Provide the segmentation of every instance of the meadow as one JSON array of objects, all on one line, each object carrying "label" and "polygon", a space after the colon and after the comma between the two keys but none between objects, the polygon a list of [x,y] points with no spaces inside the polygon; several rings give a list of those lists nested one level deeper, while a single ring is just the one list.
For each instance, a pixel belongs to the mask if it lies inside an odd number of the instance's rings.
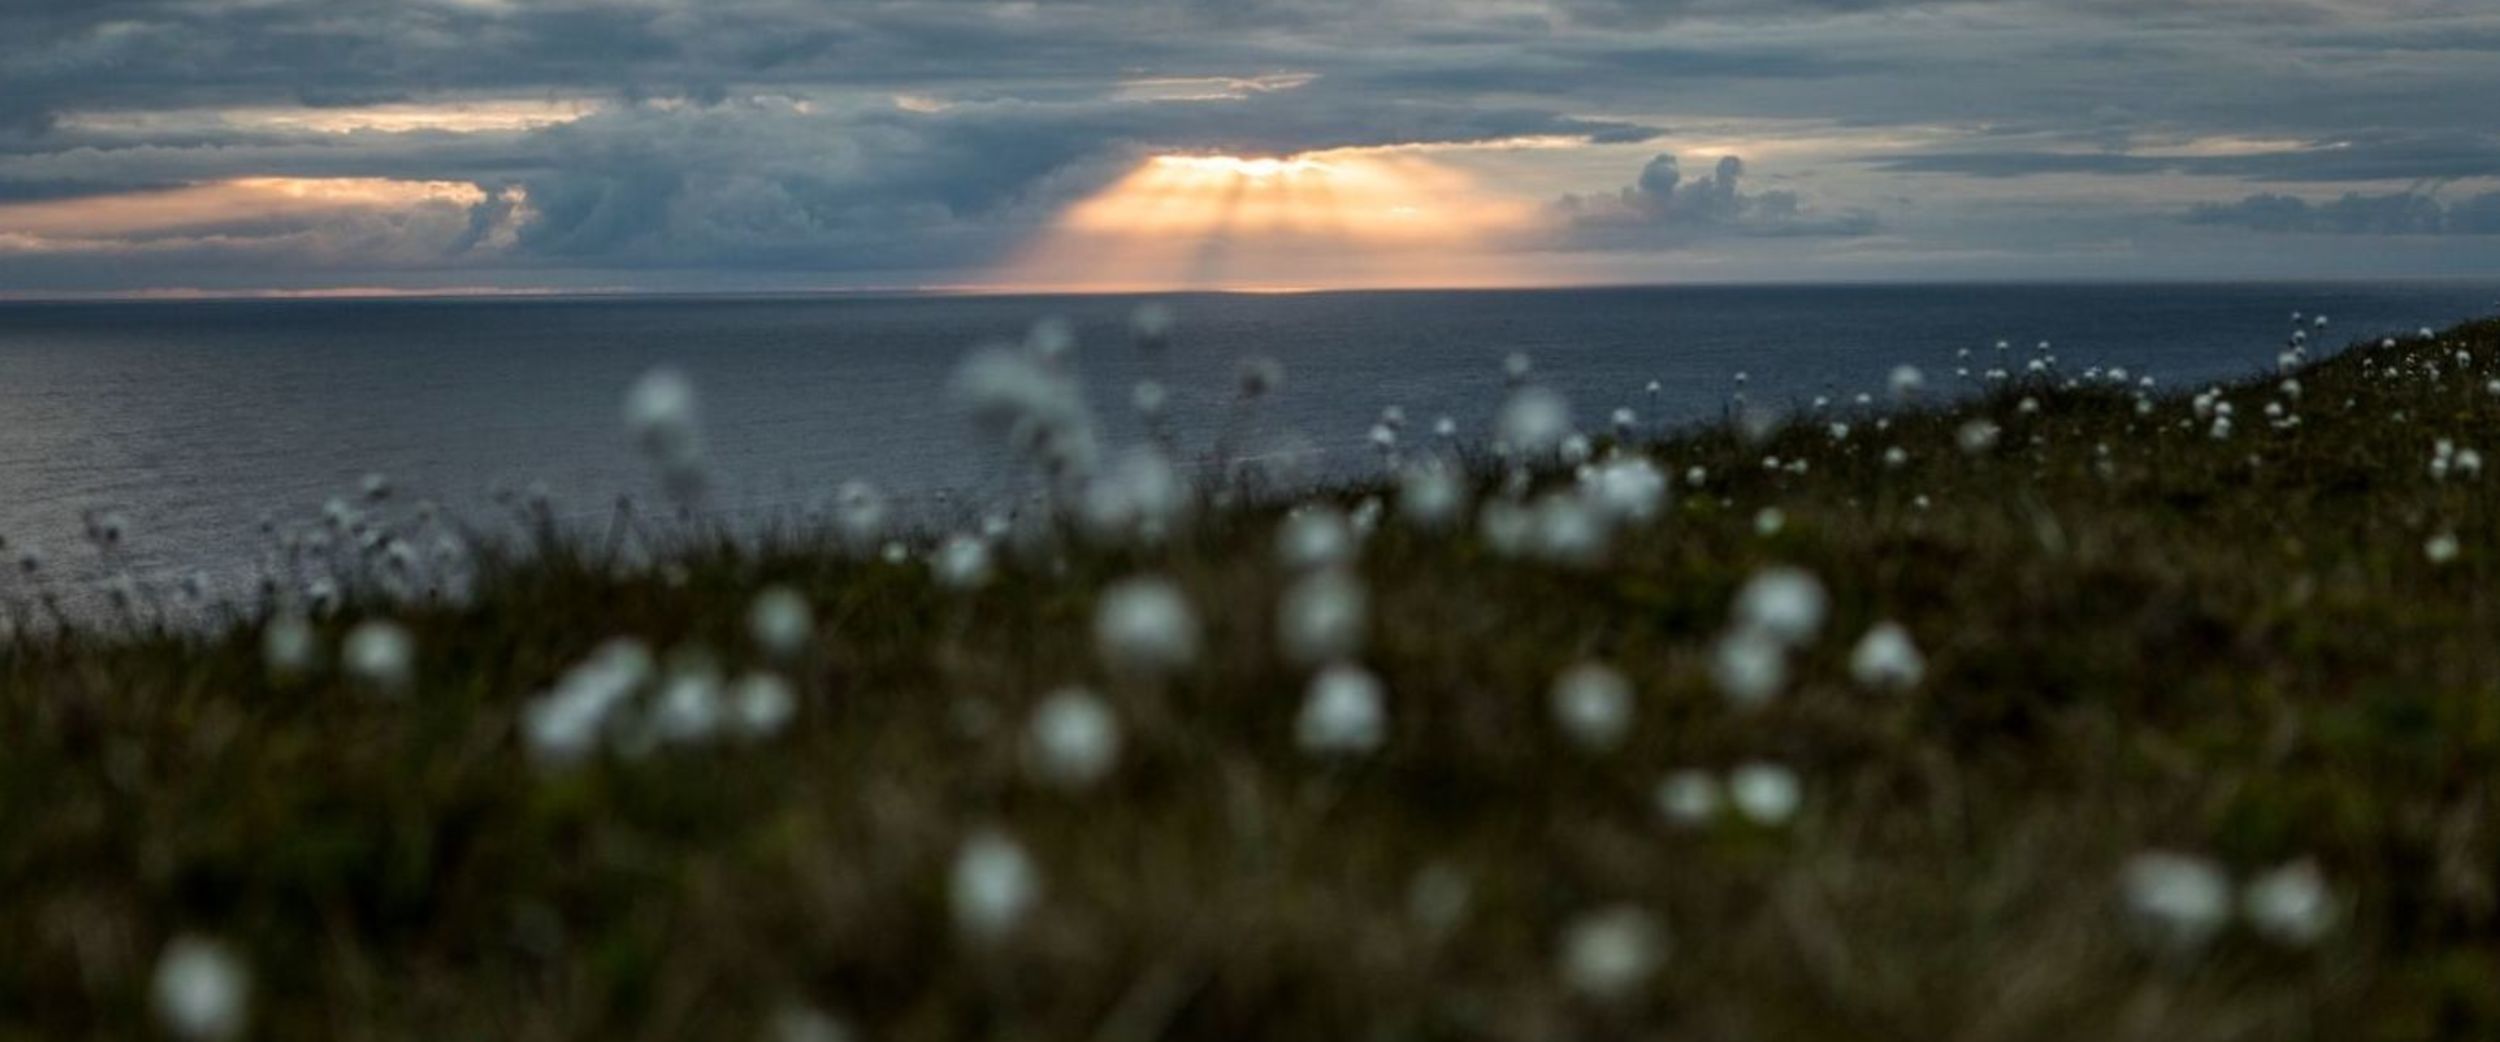
[{"label": "meadow", "polygon": [[[629,392],[626,431],[650,454],[659,493],[597,533],[558,530],[529,501],[474,529],[373,487],[276,545],[267,596],[172,624],[180,592],[125,587],[102,622],[55,620],[41,562],[11,568],[0,682],[0,1037],[263,1039],[1870,1039],[2426,1039],[2500,1036],[2500,521],[2478,447],[2500,420],[2500,321],[2310,353],[2307,322],[2273,371],[2215,387],[2170,387],[2021,346],[1975,349],[1964,373],[1902,371],[1861,398],[1732,406],[1728,422],[1674,431],[1572,411],[1519,359],[1501,422],[1484,445],[1384,412],[1378,474],[1294,487],[1219,453],[1216,481],[1185,477],[1173,447],[1100,445],[1054,334],[968,358],[956,394],[1027,468],[1016,516],[899,527],[872,489],[844,488],[827,517],[753,538],[706,526],[698,391],[663,371]],[[1247,425],[1282,373],[1251,364],[1238,392]],[[97,553],[138,536],[99,516]]]}]

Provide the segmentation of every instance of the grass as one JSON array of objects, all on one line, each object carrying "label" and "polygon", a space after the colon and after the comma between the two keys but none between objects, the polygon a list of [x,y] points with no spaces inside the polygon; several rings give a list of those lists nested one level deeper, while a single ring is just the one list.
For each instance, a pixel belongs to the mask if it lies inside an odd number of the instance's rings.
[{"label": "grass", "polygon": [[[2500,323],[2307,364],[2289,430],[2264,421],[2275,379],[2226,387],[2238,429],[2217,441],[2180,391],[2139,416],[2130,392],[2031,385],[1951,406],[1854,417],[1847,441],[1802,422],[1754,443],[1711,429],[1645,447],[1679,485],[1665,520],[1618,534],[1602,568],[1559,568],[1387,520],[1360,552],[1374,619],[1363,661],[1387,687],[1388,742],[1372,756],[1316,760],[1293,743],[1306,677],[1274,654],[1276,505],[1213,512],[1166,547],[1011,557],[981,590],[941,590],[922,564],[841,553],[829,539],[682,546],[664,568],[613,569],[579,546],[490,561],[466,606],[387,609],[417,640],[415,689],[379,697],[331,671],[273,681],[254,624],[195,634],[38,632],[0,651],[0,1038],[144,1038],[158,953],[178,934],[220,938],[251,967],[251,1038],[356,1040],[758,1038],[793,1003],[831,1011],[863,1039],[2420,1039],[2500,1036],[2500,521],[2489,478],[2428,473],[2434,440],[2500,430]],[[805,594],[818,631],[791,676],[801,708],[784,735],[551,768],[515,737],[523,702],[612,636],[707,650],[733,672],[760,664],[744,616],[769,583]],[[2121,866],[2147,849],[2211,857],[2236,879],[2314,857],[2342,909],[2338,927],[2314,946],[2279,945],[2238,924],[2193,953],[2147,947],[2121,899]],[[1775,563],[1808,569],[1831,591],[1831,618],[1774,705],[1739,713],[1710,682],[1711,649],[1740,584]],[[1173,578],[1204,621],[1203,654],[1168,682],[1107,674],[1088,636],[1098,591],[1140,571]],[[1067,683],[1094,685],[1126,728],[1119,768],[1082,793],[1038,784],[1020,738],[1027,709]],[[1652,795],[1668,770],[1778,761],[1803,781],[1804,807],[1787,825],[1670,825]],[[1031,852],[1042,900],[995,943],[960,934],[948,912],[949,867],[968,836],[994,828]],[[1575,994],[1557,969],[1568,924],[1618,906],[1645,909],[1669,939],[1659,971],[1618,999]],[[1626,745],[1591,754],[1557,733],[1545,696],[1558,672],[1594,656],[1632,678],[1639,708]],[[1904,624],[1929,663],[1910,693],[1872,694],[1849,679],[1849,646],[1879,620]],[[1465,914],[1429,929],[1410,910],[1418,876],[1465,882]],[[354,599],[317,627],[326,646],[380,607]],[[2002,425],[1994,447],[1966,454],[1955,435],[1975,415]],[[2424,543],[2452,532],[2462,553],[2436,564]],[[1762,457],[1807,461],[1806,474],[1766,471]],[[1775,504],[1786,524],[1763,535],[1755,512]]]}]

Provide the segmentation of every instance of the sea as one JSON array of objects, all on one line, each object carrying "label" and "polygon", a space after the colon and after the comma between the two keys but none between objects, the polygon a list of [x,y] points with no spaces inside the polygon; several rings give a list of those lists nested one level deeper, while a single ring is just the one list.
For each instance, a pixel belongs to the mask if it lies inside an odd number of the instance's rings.
[{"label": "sea", "polygon": [[[2298,313],[2331,323],[2312,334],[2320,349],[2500,312],[2500,277],[2480,280],[2369,283],[1749,286],[1061,297],[958,295],[0,302],[0,530],[10,562],[33,550],[49,583],[73,604],[114,573],[161,586],[187,577],[230,599],[253,590],[275,534],[316,524],[330,499],[356,502],[370,474],[388,483],[388,510],[428,501],[486,531],[513,496],[542,495],[567,522],[596,526],[622,497],[651,497],[655,480],[622,425],[623,392],[653,367],[676,366],[696,385],[710,472],[710,510],[749,529],[810,517],[844,481],[870,481],[924,523],[948,524],[1020,489],[1006,449],[967,419],[948,393],[949,376],[973,349],[1026,340],[1042,321],[1064,322],[1078,344],[1070,356],[1111,443],[1148,436],[1130,401],[1141,379],[1162,383],[1182,456],[1202,460],[1221,439],[1243,451],[1317,460],[1311,470],[1342,475],[1379,465],[1369,434],[1391,405],[1402,411],[1410,447],[1446,416],[1461,440],[1484,441],[1506,391],[1506,359],[1525,355],[1534,379],[1565,392],[1582,427],[1600,430],[1617,408],[1633,409],[1646,430],[1720,418],[1739,389],[1754,403],[1790,407],[1881,390],[1895,365],[1917,365],[1939,394],[1970,386],[1952,374],[1994,365],[2000,340],[2020,367],[2047,341],[2061,371],[2120,366],[2175,389],[2272,368]],[[1241,367],[1256,357],[1281,367],[1282,385],[1254,404],[1238,400]],[[1172,318],[1165,348],[1140,351],[1131,326],[1148,303]],[[87,520],[111,515],[122,535],[109,554],[93,547]],[[11,564],[0,597],[30,582]]]}]

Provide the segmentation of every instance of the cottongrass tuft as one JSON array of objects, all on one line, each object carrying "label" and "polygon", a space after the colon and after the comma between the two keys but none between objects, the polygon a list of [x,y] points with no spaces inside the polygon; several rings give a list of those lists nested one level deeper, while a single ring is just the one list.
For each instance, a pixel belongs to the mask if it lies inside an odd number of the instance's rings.
[{"label": "cottongrass tuft", "polygon": [[1368,597],[1361,583],[1341,569],[1331,568],[1312,573],[1289,585],[1280,601],[1276,625],[1280,651],[1288,662],[1309,667],[1354,656],[1361,648],[1367,626]]},{"label": "cottongrass tuft", "polygon": [[1597,469],[1593,483],[1596,503],[1610,519],[1618,523],[1644,524],[1655,520],[1662,514],[1669,500],[1669,483],[1664,472],[1646,458],[1630,457],[1607,462]]},{"label": "cottongrass tuft", "polygon": [[1852,650],[1849,662],[1852,677],[1862,686],[1873,690],[1893,692],[1908,690],[1920,684],[1925,674],[1926,662],[1906,628],[1895,622],[1885,621],[1870,628]]},{"label": "cottongrass tuft", "polygon": [[1407,467],[1401,472],[1397,503],[1401,516],[1418,528],[1434,531],[1445,529],[1458,519],[1465,508],[1467,495],[1462,476],[1455,468],[1436,459]]},{"label": "cottongrass tuft", "polygon": [[1356,553],[1357,537],[1346,515],[1334,505],[1313,503],[1298,507],[1288,514],[1278,529],[1277,552],[1279,563],[1290,570],[1299,572],[1340,566],[1351,561]]},{"label": "cottongrass tuft", "polygon": [[1734,612],[1735,620],[1740,627],[1759,630],[1790,646],[1801,645],[1813,639],[1823,626],[1830,602],[1822,584],[1810,573],[1791,566],[1775,566],[1756,573],[1738,592]]},{"label": "cottongrass tuft", "polygon": [[1657,785],[1653,794],[1653,800],[1662,816],[1671,823],[1683,827],[1697,827],[1707,824],[1719,815],[1725,799],[1722,786],[1717,778],[1705,769],[1680,769],[1667,774]]},{"label": "cottongrass tuft", "polygon": [[1923,372],[1915,366],[1904,364],[1895,367],[1890,373],[1888,383],[1891,394],[1896,400],[1907,401],[1914,399],[1925,387],[1926,381]]},{"label": "cottongrass tuft", "polygon": [[2248,884],[2242,895],[2242,911],[2253,930],[2270,940],[2289,946],[2306,947],[2323,938],[2336,925],[2337,909],[2322,872],[2314,861],[2304,859],[2269,870]]},{"label": "cottongrass tuft", "polygon": [[853,1042],[856,1036],[846,1022],[809,1004],[794,1002],[778,1010],[770,1020],[764,1042]]},{"label": "cottongrass tuft", "polygon": [[627,391],[623,415],[629,433],[659,473],[665,492],[684,501],[700,492],[704,479],[704,449],[697,395],[692,381],[676,368],[662,367],[645,372]]},{"label": "cottongrass tuft", "polygon": [[638,641],[620,637],[607,643],[566,673],[554,687],[527,703],[521,713],[522,733],[533,757],[548,764],[561,765],[578,761],[595,749],[615,711],[623,706],[649,679],[653,670],[651,653]]},{"label": "cottongrass tuft", "polygon": [[1410,920],[1428,934],[1440,937],[1451,933],[1464,923],[1473,900],[1473,886],[1464,870],[1446,863],[1436,862],[1425,866],[1416,873],[1408,888],[1407,910]]},{"label": "cottongrass tuft", "polygon": [[666,744],[691,744],[709,740],[725,726],[729,712],[720,676],[709,660],[695,654],[679,654],[663,682],[650,717],[651,736]]},{"label": "cottongrass tuft", "polygon": [[1371,753],[1384,745],[1387,735],[1387,713],[1382,682],[1358,666],[1340,664],[1326,668],[1313,679],[1296,722],[1296,744],[1306,753],[1321,756],[1348,756]]},{"label": "cottongrass tuft", "polygon": [[1601,663],[1587,662],[1568,669],[1557,678],[1549,695],[1551,715],[1565,736],[1584,749],[1594,752],[1610,751],[1620,746],[1631,730],[1635,710],[1632,684],[1619,672]]},{"label": "cottongrass tuft", "polygon": [[987,828],[974,834],[959,847],[950,876],[950,902],[956,927],[966,936],[982,943],[1002,940],[1019,926],[1040,900],[1042,883],[1039,870],[1025,849],[1004,832]]},{"label": "cottongrass tuft", "polygon": [[948,538],[937,549],[932,562],[933,572],[939,583],[947,588],[961,591],[976,589],[987,584],[993,572],[991,548],[985,539],[971,534],[958,534]]},{"label": "cottongrass tuft", "polygon": [[875,546],[885,535],[890,511],[887,499],[877,487],[867,482],[854,480],[841,485],[835,495],[834,526],[836,532],[846,546],[856,551]]},{"label": "cottongrass tuft", "polygon": [[797,698],[789,682],[778,674],[764,671],[746,673],[730,687],[728,698],[731,725],[738,736],[750,740],[761,740],[777,736],[785,730],[796,714]]},{"label": "cottongrass tuft", "polygon": [[156,1019],[173,1035],[196,1042],[215,1042],[240,1037],[249,1025],[251,973],[244,961],[224,942],[186,934],[172,939],[159,956],[150,989]]},{"label": "cottongrass tuft", "polygon": [[266,670],[274,680],[287,681],[306,675],[319,665],[320,650],[315,631],[303,615],[290,611],[280,611],[268,620],[262,634],[262,653]]},{"label": "cottongrass tuft", "polygon": [[2425,541],[2423,549],[2425,559],[2430,563],[2436,565],[2445,565],[2454,562],[2460,555],[2461,549],[2458,537],[2452,532],[2443,531],[2435,534]]},{"label": "cottongrass tuft", "polygon": [[1121,728],[1117,715],[1101,697],[1082,687],[1067,687],[1049,694],[1035,707],[1027,726],[1025,739],[1027,758],[1034,772],[1051,784],[1071,790],[1091,787],[1109,774],[1116,765],[1121,745]]},{"label": "cottongrass tuft", "polygon": [[1714,684],[1731,703],[1743,709],[1759,708],[1780,694],[1789,682],[1785,645],[1770,633],[1754,627],[1739,627],[1721,636],[1714,645],[1711,672]]},{"label": "cottongrass tuft", "polygon": [[750,605],[747,620],[749,636],[767,656],[784,661],[796,658],[805,651],[813,635],[814,625],[812,612],[805,598],[794,590],[783,586],[773,586],[759,593]]},{"label": "cottongrass tuft", "polygon": [[1199,625],[1191,606],[1178,587],[1164,579],[1149,576],[1126,579],[1106,589],[1098,603],[1094,621],[1094,634],[1098,654],[1114,671],[1143,676],[1160,676],[1186,668],[1195,661],[1199,648]]},{"label": "cottongrass tuft", "polygon": [[1630,905],[1620,905],[1581,915],[1566,926],[1561,939],[1560,977],[1569,988],[1589,998],[1605,1001],[1624,999],[1654,976],[1667,955],[1668,935],[1649,912]]},{"label": "cottongrass tuft", "polygon": [[1747,820],[1764,827],[1778,827],[1786,825],[1801,807],[1803,800],[1802,785],[1794,772],[1783,765],[1757,761],[1738,766],[1729,773],[1726,789],[1730,804]]},{"label": "cottongrass tuft", "polygon": [[350,676],[370,689],[387,694],[404,693],[413,684],[415,663],[415,640],[404,627],[386,620],[370,620],[358,625],[347,634],[342,646],[342,664]]},{"label": "cottongrass tuft", "polygon": [[1956,443],[1963,452],[1974,455],[1985,453],[1997,445],[2001,431],[1995,423],[1985,420],[1974,419],[1963,424],[1956,430]]},{"label": "cottongrass tuft", "polygon": [[1569,403],[1559,392],[1540,386],[1524,386],[1511,394],[1502,407],[1497,422],[1497,438],[1511,452],[1522,457],[1534,458],[1554,453],[1571,434]]},{"label": "cottongrass tuft", "polygon": [[1540,497],[1532,512],[1533,545],[1539,555],[1554,563],[1585,567],[1601,563],[1607,552],[1610,532],[1607,517],[1583,495],[1559,490]]},{"label": "cottongrass tuft", "polygon": [[2164,851],[2146,851],[2131,857],[2120,874],[2121,896],[2130,921],[2142,942],[2172,954],[2186,954],[2202,948],[2225,927],[2232,908],[2230,882],[2221,868],[2209,859]]}]

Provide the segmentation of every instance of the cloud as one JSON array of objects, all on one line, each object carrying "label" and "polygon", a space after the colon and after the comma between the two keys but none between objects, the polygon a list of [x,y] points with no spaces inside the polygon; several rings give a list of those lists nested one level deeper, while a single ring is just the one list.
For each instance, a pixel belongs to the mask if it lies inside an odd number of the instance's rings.
[{"label": "cloud", "polygon": [[2477,132],[2406,132],[2372,131],[2290,147],[2219,154],[2106,151],[1947,151],[1869,156],[1868,163],[1885,172],[1947,174],[1989,178],[2014,178],[2064,174],[2131,176],[2170,174],[2278,182],[2316,182],[2500,177],[2500,136]]},{"label": "cloud", "polygon": [[2447,204],[2424,192],[2410,191],[2384,194],[2349,193],[2318,204],[2296,196],[2269,193],[2253,194],[2236,202],[2199,204],[2185,216],[2187,223],[2235,227],[2264,232],[2357,235],[2500,235],[2500,192],[2485,193]]},{"label": "cloud", "polygon": [[1659,154],[1647,162],[1634,183],[1610,195],[1565,195],[1552,206],[1566,233],[1566,242],[1579,249],[1634,250],[1676,247],[1714,236],[1778,237],[1785,238],[1865,236],[1876,231],[1878,221],[1864,210],[1830,214],[1811,212],[1796,193],[1782,190],[1748,193],[1740,185],[1746,169],[1740,156],[1719,157],[1711,173],[1687,181],[1677,155]]}]

